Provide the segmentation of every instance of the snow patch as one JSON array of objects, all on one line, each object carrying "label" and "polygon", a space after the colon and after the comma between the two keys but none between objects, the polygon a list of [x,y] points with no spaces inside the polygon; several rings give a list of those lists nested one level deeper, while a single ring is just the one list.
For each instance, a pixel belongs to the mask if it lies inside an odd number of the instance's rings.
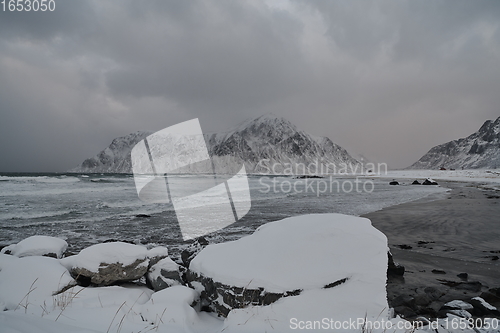
[{"label": "snow patch", "polygon": [[36,235],[27,238],[23,240],[16,244],[11,245],[4,247],[1,251],[2,255],[8,251],[13,255],[17,257],[36,256],[41,256],[49,254],[54,254],[57,258],[61,258],[68,246],[67,242],[64,240],[59,238],[47,236]]}]

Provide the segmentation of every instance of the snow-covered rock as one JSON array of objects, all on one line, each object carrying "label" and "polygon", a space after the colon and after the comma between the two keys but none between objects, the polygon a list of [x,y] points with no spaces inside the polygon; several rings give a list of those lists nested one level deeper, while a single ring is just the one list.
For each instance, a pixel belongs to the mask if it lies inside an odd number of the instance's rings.
[{"label": "snow-covered rock", "polygon": [[23,240],[16,244],[13,244],[3,248],[1,251],[2,254],[9,254],[13,255],[17,257],[34,256],[45,256],[57,258],[61,258],[68,246],[67,242],[62,239],[54,237],[38,235],[34,235]]},{"label": "snow-covered rock", "polygon": [[198,314],[193,307],[199,301],[199,294],[192,289],[184,286],[173,286],[173,287],[162,290],[153,294],[149,302],[145,303],[141,309],[141,316],[149,323],[154,326],[162,323],[161,327],[164,332],[177,332],[181,326],[187,332],[191,332],[193,328],[199,321]]},{"label": "snow-covered rock", "polygon": [[453,169],[500,168],[500,117],[494,121],[489,120],[484,123],[478,131],[465,138],[463,138],[436,146],[431,149],[415,163],[408,168],[411,169],[439,169],[443,167],[448,169],[453,168]]},{"label": "snow-covered rock", "polygon": [[158,262],[163,259],[168,257],[168,248],[161,246],[159,246],[149,250],[147,254],[147,258],[149,259],[149,266],[150,268]]},{"label": "snow-covered rock", "polygon": [[429,178],[425,179],[422,183],[422,185],[438,185],[438,183],[431,178]]},{"label": "snow-covered rock", "polygon": [[497,308],[486,301],[481,297],[475,297],[471,299],[471,303],[478,314],[483,315],[488,315],[493,314],[500,315],[500,313]]},{"label": "snow-covered rock", "polygon": [[150,267],[146,276],[147,280],[153,289],[157,291],[176,285],[182,284],[182,282],[180,266],[171,259],[167,257],[161,260],[155,264]]},{"label": "snow-covered rock", "polygon": [[184,266],[189,267],[189,265],[192,259],[202,250],[209,244],[208,240],[205,237],[201,236],[196,239],[186,248],[181,252],[181,259],[184,265]]},{"label": "snow-covered rock", "polygon": [[46,299],[76,283],[69,273],[66,268],[61,265],[57,259],[37,256],[33,256],[18,258],[1,254],[0,257],[0,302],[1,310],[21,310],[24,312],[38,315],[43,313],[43,307],[46,303]]},{"label": "snow-covered rock", "polygon": [[[201,291],[202,300],[209,303],[210,307],[222,315],[227,315],[231,327],[242,320],[249,320],[248,314],[257,320],[262,320],[260,331],[267,325],[274,325],[274,321],[266,322],[259,313],[263,313],[275,318],[289,329],[289,319],[294,316],[303,317],[308,314],[315,318],[320,313],[337,314],[341,317],[363,316],[386,316],[388,308],[385,289],[387,265],[387,240],[384,234],[372,227],[369,219],[338,214],[317,214],[289,218],[261,226],[251,235],[232,242],[210,245],[200,252],[190,263],[189,279],[194,287]],[[264,307],[255,306],[272,304],[269,311]]]},{"label": "snow-covered rock", "polygon": [[96,244],[84,249],[77,255],[62,259],[61,261],[70,271],[72,275],[82,284],[109,285],[119,281],[129,281],[138,279],[145,275],[147,271],[149,262],[148,255],[148,251],[145,247],[127,243],[119,242],[111,242],[109,243]]},{"label": "snow-covered rock", "polygon": [[[283,118],[271,114],[267,114],[254,119],[245,121],[231,130],[224,132],[203,135],[215,169],[222,172],[230,170],[236,165],[240,166],[244,163],[247,172],[254,173],[269,172],[268,166],[276,165],[275,170],[279,173],[283,173],[287,163],[308,165],[312,163],[327,165],[335,164],[339,167],[344,164],[349,165],[358,165],[359,161],[352,157],[346,150],[325,137],[316,137],[298,129],[294,124]],[[74,172],[93,172],[132,173],[131,158],[131,150],[139,142],[153,133],[140,131],[113,140],[109,147],[105,149],[95,156],[86,160],[79,166],[70,171]],[[190,173],[204,171],[193,169],[197,167],[193,165],[178,171]],[[258,163],[265,160],[264,164]]]},{"label": "snow-covered rock", "polygon": [[471,304],[461,300],[454,300],[444,304],[444,307],[449,309],[456,310],[471,310],[474,308]]}]

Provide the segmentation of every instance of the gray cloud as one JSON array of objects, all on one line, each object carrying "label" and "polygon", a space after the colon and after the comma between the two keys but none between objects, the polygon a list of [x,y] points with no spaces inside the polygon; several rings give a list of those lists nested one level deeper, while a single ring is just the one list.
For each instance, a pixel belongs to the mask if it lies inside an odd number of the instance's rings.
[{"label": "gray cloud", "polygon": [[485,120],[499,117],[500,55],[500,2],[493,0],[466,1],[454,0],[426,2],[414,1],[233,1],[58,1],[54,13],[0,13],[0,155],[0,171],[61,171],[72,167],[102,149],[115,137],[144,129],[156,130],[198,116],[205,130],[222,130],[243,120],[269,112],[286,117],[309,133],[328,136],[349,150],[402,168],[415,161],[432,146],[473,133]]}]

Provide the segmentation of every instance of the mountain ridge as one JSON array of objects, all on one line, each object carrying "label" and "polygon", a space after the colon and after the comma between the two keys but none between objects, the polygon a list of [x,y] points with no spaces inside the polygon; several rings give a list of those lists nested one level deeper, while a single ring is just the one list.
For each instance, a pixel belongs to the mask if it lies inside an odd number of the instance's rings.
[{"label": "mountain ridge", "polygon": [[[216,165],[222,165],[230,163],[244,163],[248,173],[260,173],[264,171],[260,163],[263,159],[269,164],[301,163],[308,164],[313,162],[324,164],[360,164],[347,151],[326,137],[313,136],[299,129],[287,119],[270,114],[266,114],[254,119],[245,120],[228,131],[204,134],[209,154]],[[78,166],[69,172],[106,173],[132,173],[130,155],[131,149],[139,142],[154,132],[147,131],[138,131],[121,137],[115,138],[109,146],[93,157],[87,159]]]},{"label": "mountain ridge", "polygon": [[500,168],[500,116],[495,120],[488,120],[481,126],[479,130],[469,136],[438,145],[432,148],[417,161],[406,169],[430,169],[445,168],[462,169]]}]

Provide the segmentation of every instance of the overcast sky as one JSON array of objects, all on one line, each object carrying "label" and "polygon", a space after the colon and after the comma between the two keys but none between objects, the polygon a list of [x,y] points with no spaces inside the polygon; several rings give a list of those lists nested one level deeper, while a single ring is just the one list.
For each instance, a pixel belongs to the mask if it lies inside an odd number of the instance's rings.
[{"label": "overcast sky", "polygon": [[433,146],[474,133],[485,120],[500,117],[500,0],[395,1],[287,1],[238,1],[230,0],[196,1],[68,1],[56,0],[55,12],[20,13],[0,12],[0,171],[64,171],[77,165],[106,147],[113,138],[139,130],[158,130],[183,121],[198,117],[205,132],[223,130],[245,120],[269,112],[284,117],[311,134],[327,136],[353,154],[360,154],[394,168],[405,167],[416,161]]}]

